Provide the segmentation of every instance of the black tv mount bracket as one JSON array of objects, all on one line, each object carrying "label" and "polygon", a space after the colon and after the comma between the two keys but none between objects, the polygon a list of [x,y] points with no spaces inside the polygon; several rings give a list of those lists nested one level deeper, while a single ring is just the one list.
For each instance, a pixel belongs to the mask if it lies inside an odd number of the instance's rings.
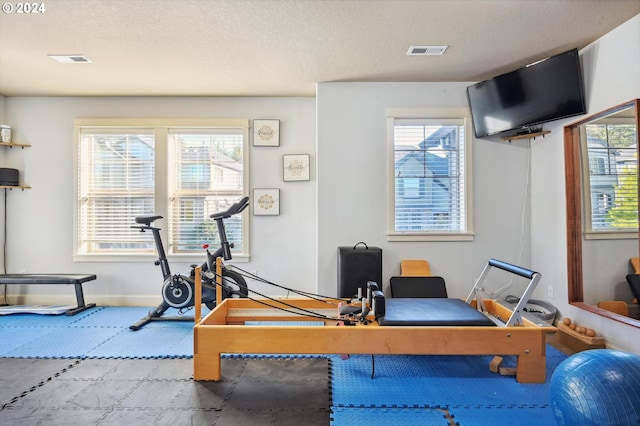
[{"label": "black tv mount bracket", "polygon": [[539,126],[525,126],[520,129],[516,134],[517,136],[535,133],[542,132],[543,128],[542,124]]}]

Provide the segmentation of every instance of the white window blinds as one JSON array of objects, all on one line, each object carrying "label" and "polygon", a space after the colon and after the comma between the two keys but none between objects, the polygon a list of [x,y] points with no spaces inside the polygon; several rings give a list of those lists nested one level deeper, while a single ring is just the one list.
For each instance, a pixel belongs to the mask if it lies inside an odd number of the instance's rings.
[{"label": "white window blinds", "polygon": [[[224,210],[242,198],[244,190],[243,182],[244,170],[244,138],[240,129],[192,130],[179,129],[169,131],[169,162],[171,169],[169,175],[169,216],[170,220],[169,247],[172,252],[181,252],[201,249],[203,244],[220,244],[215,222],[209,218],[211,214]],[[225,221],[226,234],[230,242],[234,243],[236,251],[242,251],[243,230],[241,216],[233,216]]]},{"label": "white window blinds", "polygon": [[588,168],[588,181],[589,193],[585,198],[588,203],[586,207],[590,215],[590,226],[587,222],[588,232],[634,232],[638,229],[637,140],[637,132],[634,124],[608,123],[605,121],[598,124],[586,124],[585,129],[587,144],[587,161],[584,166]]},{"label": "white window blinds", "polygon": [[130,228],[134,217],[153,211],[155,188],[155,138],[152,130],[137,129],[133,131],[112,129],[107,133],[94,130],[87,130],[81,133],[79,145],[78,178],[79,195],[78,248],[80,253],[148,250],[150,246],[149,241]]},{"label": "white window blinds", "polygon": [[465,128],[463,119],[409,119],[395,118],[393,126],[393,143],[394,165],[393,169],[394,205],[394,233],[462,233],[467,231],[465,148]]},{"label": "white window blinds", "polygon": [[[160,228],[167,254],[203,254],[202,245],[207,244],[214,246],[219,242],[217,226],[209,215],[226,209],[244,196],[248,179],[248,120],[235,119],[231,120],[95,119],[77,119],[76,123],[77,135],[77,184],[76,255],[155,253],[152,235],[131,228],[136,216],[147,215],[163,216],[153,225]],[[234,245],[233,256],[248,256],[248,226],[242,214],[225,220],[227,237]]]}]

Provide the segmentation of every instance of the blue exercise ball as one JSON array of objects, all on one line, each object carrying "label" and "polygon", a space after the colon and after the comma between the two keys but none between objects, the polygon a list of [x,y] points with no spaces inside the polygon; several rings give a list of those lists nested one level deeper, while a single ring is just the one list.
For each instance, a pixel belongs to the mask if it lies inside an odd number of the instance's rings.
[{"label": "blue exercise ball", "polygon": [[631,425],[640,426],[640,356],[616,350],[602,349],[595,349],[578,353],[568,358],[558,365],[551,378],[550,389],[551,404],[556,422],[560,425],[609,425],[616,426]]}]

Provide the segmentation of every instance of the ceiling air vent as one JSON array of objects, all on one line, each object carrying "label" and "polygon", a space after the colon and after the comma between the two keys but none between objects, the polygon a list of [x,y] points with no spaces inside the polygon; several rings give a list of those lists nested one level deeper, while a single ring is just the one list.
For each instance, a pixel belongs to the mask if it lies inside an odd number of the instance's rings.
[{"label": "ceiling air vent", "polygon": [[85,56],[77,54],[78,55],[47,55],[52,59],[58,62],[67,64],[72,63],[92,63],[92,61]]},{"label": "ceiling air vent", "polygon": [[412,56],[434,56],[443,55],[449,46],[410,46],[409,51],[408,49],[407,55]]}]

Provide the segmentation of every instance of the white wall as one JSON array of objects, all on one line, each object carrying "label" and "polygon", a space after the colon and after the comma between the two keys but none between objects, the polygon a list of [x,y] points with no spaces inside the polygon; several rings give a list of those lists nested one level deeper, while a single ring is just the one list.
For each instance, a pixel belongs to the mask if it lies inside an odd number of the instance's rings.
[{"label": "white wall", "polygon": [[[5,97],[0,95],[0,123],[3,124],[5,123],[4,112],[5,101]],[[0,229],[0,241],[5,241],[5,231],[3,225]],[[0,259],[3,259],[4,253],[4,244],[0,244]],[[1,211],[4,211],[5,204],[4,197],[0,201],[0,207]],[[0,167],[8,167],[5,161],[0,161]],[[0,271],[4,271],[4,264],[0,262]],[[4,156],[4,153],[0,153],[0,155]],[[5,302],[0,300],[0,304],[1,303]]]},{"label": "white wall", "polygon": [[[31,148],[5,151],[7,161],[22,170],[25,182],[33,188],[24,192],[12,190],[8,197],[8,245],[7,252],[8,272],[17,273],[23,271],[36,273],[71,272],[94,273],[98,276],[97,282],[85,284],[87,302],[103,304],[150,304],[159,302],[162,281],[160,268],[153,265],[153,257],[140,261],[121,263],[89,262],[74,262],[72,258],[74,188],[73,181],[73,119],[85,117],[272,118],[281,119],[281,146],[277,148],[250,147],[251,188],[281,188],[281,216],[249,216],[251,229],[251,261],[237,265],[277,283],[307,291],[315,291],[315,222],[315,169],[311,169],[311,182],[282,182],[282,154],[310,153],[314,158],[315,144],[315,98],[65,98],[5,97],[5,119],[14,129],[14,141],[32,144]],[[24,295],[29,295],[29,303],[73,303],[73,288],[61,286],[10,286],[11,303],[25,301]],[[189,272],[189,262],[171,264],[173,272]],[[283,291],[252,284],[255,289],[278,295]]]},{"label": "white wall", "polygon": [[386,238],[387,224],[387,146],[386,108],[404,108],[467,107],[466,88],[470,83],[320,83],[317,90],[318,137],[317,158],[318,180],[318,287],[322,294],[336,294],[337,246],[352,246],[360,241],[383,249],[383,281],[386,288],[390,276],[399,275],[399,264],[402,259],[418,258],[429,260],[433,274],[444,276],[451,297],[466,297],[490,257],[529,267],[530,253],[529,211],[526,205],[523,225],[523,204],[526,199],[528,148],[526,143],[506,143],[497,138],[473,140],[473,208],[475,237],[473,242],[388,242]]},{"label": "white wall", "polygon": [[[407,258],[424,258],[430,261],[433,273],[445,276],[452,297],[465,297],[488,259],[492,257],[529,266],[529,212],[525,202],[528,149],[526,145],[487,139],[473,141],[474,225],[476,234],[474,242],[419,243],[386,241],[386,109],[393,107],[466,107],[465,83],[334,83],[318,85],[317,152],[315,106],[312,98],[6,98],[6,119],[13,127],[16,141],[32,144],[32,148],[10,151],[8,160],[23,171],[25,183],[32,186],[32,190],[9,193],[7,272],[85,272],[98,274],[98,282],[85,285],[88,301],[101,303],[136,304],[156,303],[160,287],[160,270],[149,261],[120,263],[74,262],[72,258],[73,170],[73,119],[81,117],[217,117],[280,118],[282,127],[282,146],[278,148],[251,148],[251,187],[278,187],[282,189],[281,215],[277,217],[251,216],[251,262],[238,265],[282,285],[329,295],[337,294],[336,247],[363,241],[383,248],[385,282],[399,271],[399,260]],[[67,301],[71,290],[63,287],[11,286],[12,302],[46,303]],[[310,153],[312,158],[311,181],[282,183],[281,156],[286,153]],[[188,262],[181,264],[172,263],[173,272],[188,271]],[[280,291],[256,285],[256,289],[273,295]]]},{"label": "white wall", "polygon": [[[578,119],[570,119],[544,126],[553,132],[546,139],[533,142],[532,149],[532,213],[532,264],[546,275],[546,282],[554,286],[554,298],[548,300],[559,308],[562,314],[604,335],[611,345],[640,354],[640,330],[578,309],[568,304],[566,252],[566,216],[564,171],[563,126]],[[640,14],[580,51],[584,74],[587,97],[587,115],[592,114],[635,98],[640,98]]]}]

